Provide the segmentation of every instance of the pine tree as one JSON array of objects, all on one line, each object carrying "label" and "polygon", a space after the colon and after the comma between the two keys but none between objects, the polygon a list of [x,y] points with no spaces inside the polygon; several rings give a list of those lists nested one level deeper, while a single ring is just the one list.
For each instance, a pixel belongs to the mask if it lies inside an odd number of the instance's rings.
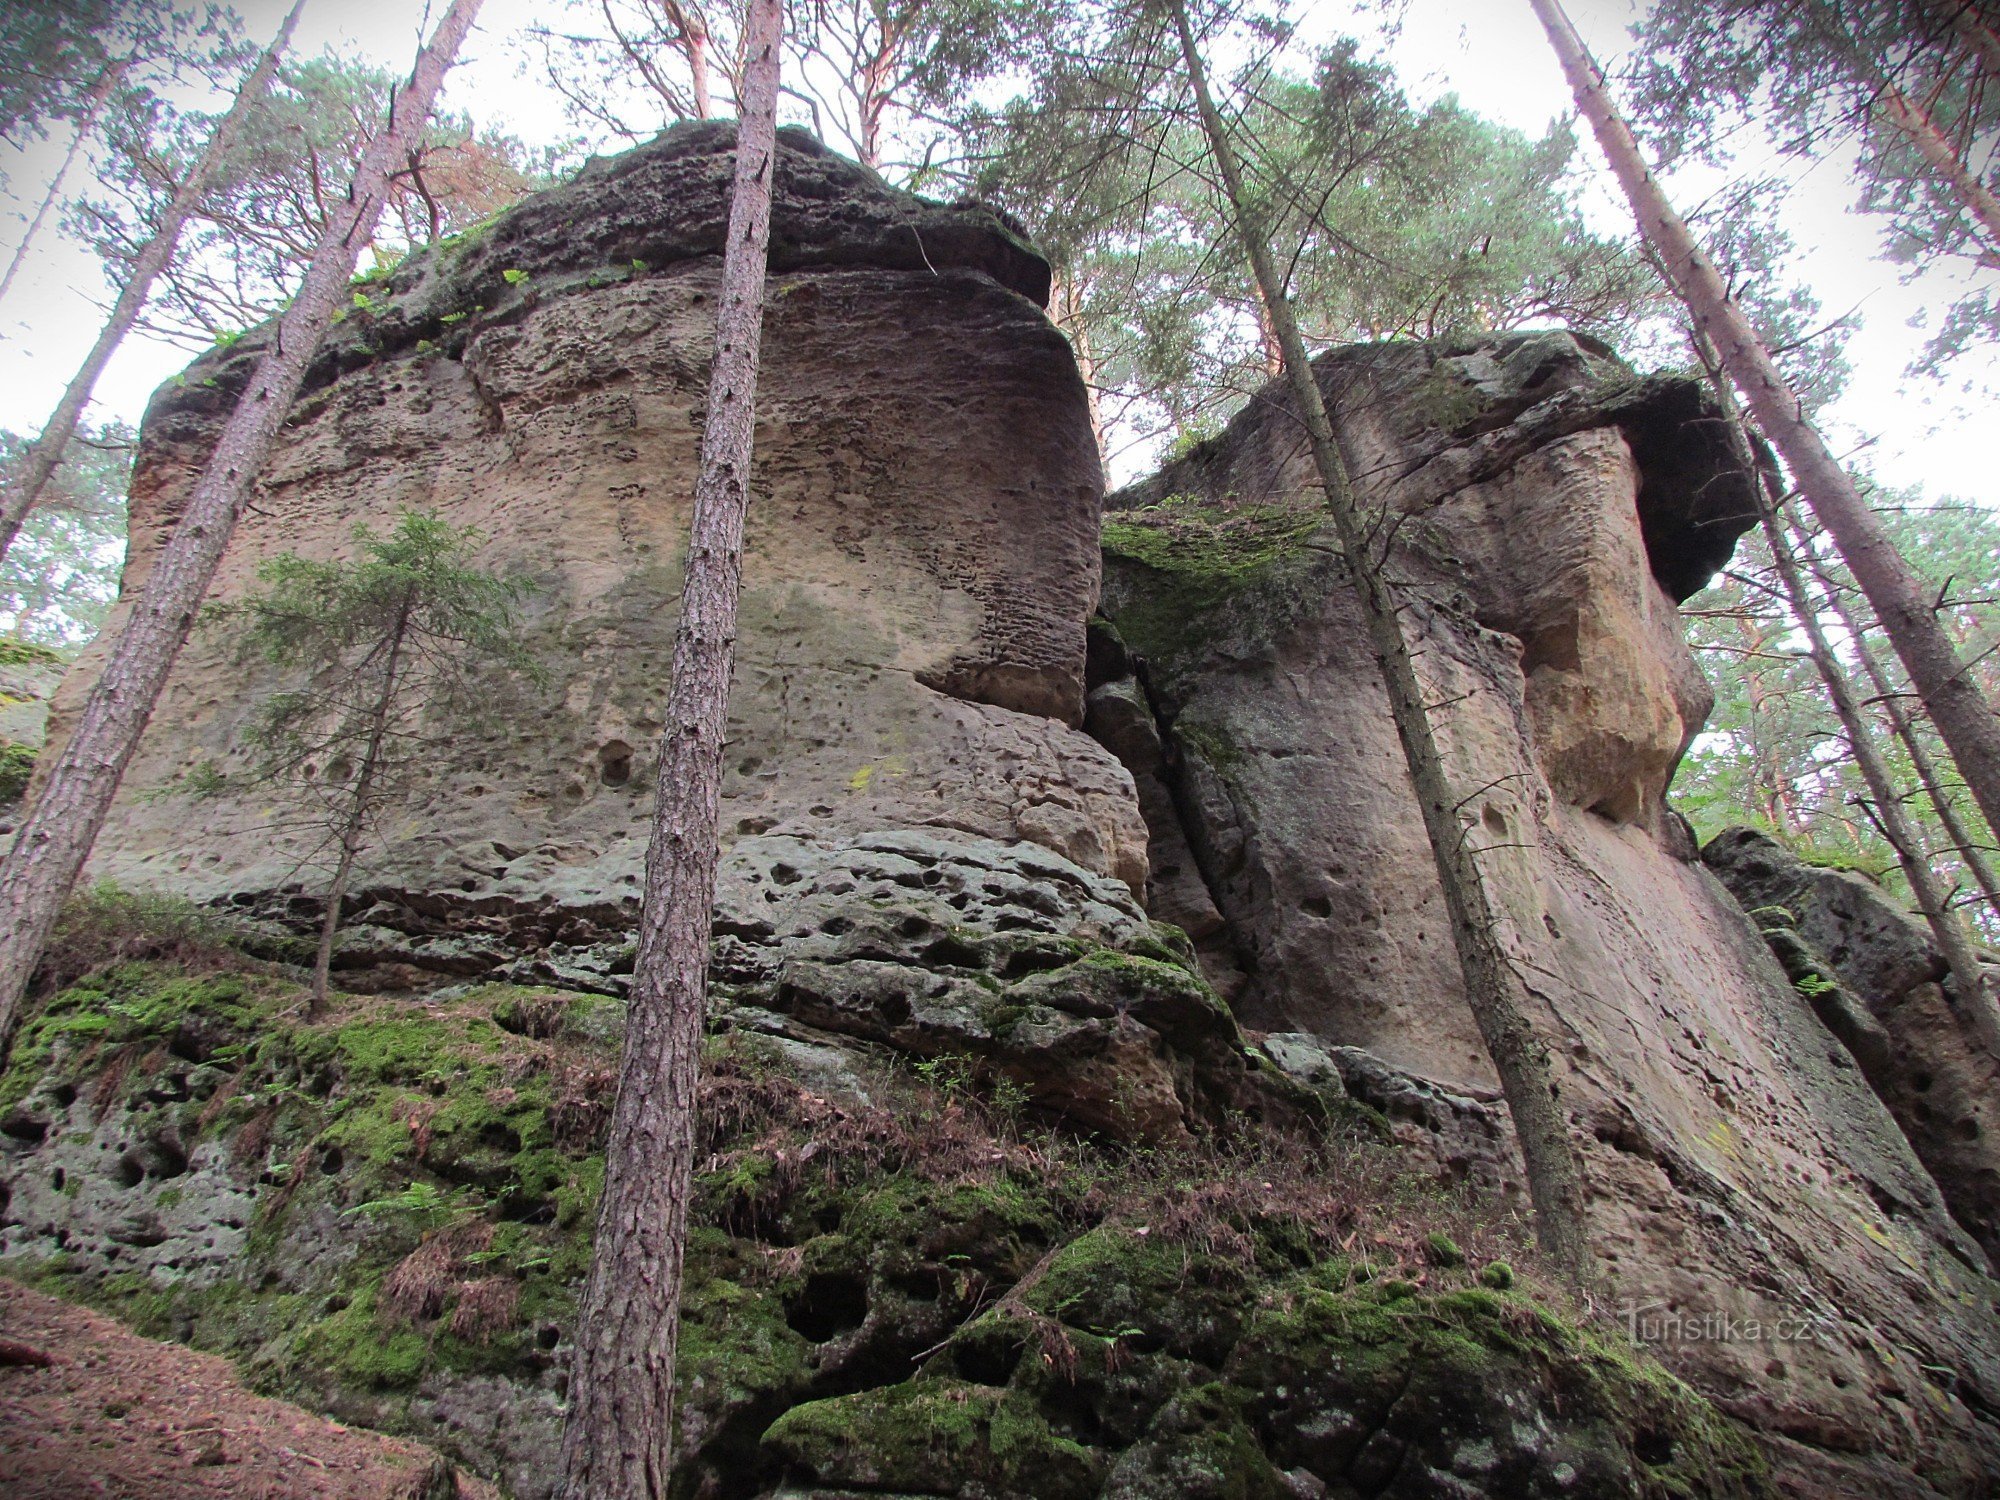
[{"label": "pine tree", "polygon": [[[502,668],[540,677],[516,630],[515,611],[529,590],[525,580],[501,578],[473,566],[476,530],[454,528],[433,514],[406,510],[385,536],[359,524],[351,534],[359,555],[352,561],[314,560],[283,552],[259,567],[260,590],[204,612],[203,626],[234,631],[243,657],[259,659],[301,681],[262,704],[249,737],[250,762],[242,775],[254,783],[280,783],[312,802],[335,853],[310,991],[314,1013],[326,1000],[332,955],[353,870],[379,808],[404,785],[404,775],[422,749],[462,725],[488,689],[487,668]],[[198,789],[220,792],[240,777],[207,767]]]},{"label": "pine tree", "polygon": [[22,524],[39,499],[57,467],[107,362],[138,320],[154,282],[176,250],[182,228],[235,143],[256,104],[264,97],[305,1],[295,0],[274,38],[240,88],[231,109],[218,125],[194,170],[181,183],[147,243],[135,259],[107,321],[29,453],[25,469],[0,500],[0,559],[4,559]]},{"label": "pine tree", "polygon": [[1523,990],[1497,935],[1498,920],[1458,814],[1463,803],[1451,786],[1409,645],[1402,634],[1399,605],[1375,537],[1362,515],[1272,248],[1247,191],[1228,129],[1210,93],[1203,61],[1184,0],[1165,0],[1223,197],[1281,349],[1285,375],[1303,420],[1309,447],[1362,611],[1434,858],[1470,1008],[1501,1082],[1523,1156],[1539,1242],[1553,1265],[1576,1285],[1588,1281],[1591,1266],[1581,1174],[1565,1116],[1556,1094],[1549,1051],[1523,1013]]},{"label": "pine tree", "polygon": [[668,1493],[680,1294],[693,1166],[695,1112],[719,836],[718,811],[752,454],[776,145],[775,123],[784,0],[752,0],[747,23],[742,111],[693,516],[660,757],[638,946],[590,1274],[582,1297],[563,1446],[563,1494],[570,1500],[657,1500]]},{"label": "pine tree", "polygon": [[443,79],[478,14],[480,0],[453,0],[397,99],[391,124],[371,146],[350,188],[348,201],[320,241],[312,266],[240,396],[170,538],[157,559],[68,739],[42,782],[0,869],[0,1058],[10,1044],[23,995],[64,901],[76,882],[233,532],[334,315],[345,304],[356,257],[381,212],[391,176],[418,140]]},{"label": "pine tree", "polygon": [[1637,141],[1612,102],[1604,79],[1557,0],[1532,0],[1574,93],[1629,200],[1643,236],[1652,245],[1702,335],[1714,345],[1723,366],[1768,439],[1777,447],[1809,505],[1828,531],[1871,605],[1988,822],[2000,827],[2000,722],[1940,624],[1914,572],[1856,486],[1806,416],[1798,399],[1723,280],[1644,163]]}]

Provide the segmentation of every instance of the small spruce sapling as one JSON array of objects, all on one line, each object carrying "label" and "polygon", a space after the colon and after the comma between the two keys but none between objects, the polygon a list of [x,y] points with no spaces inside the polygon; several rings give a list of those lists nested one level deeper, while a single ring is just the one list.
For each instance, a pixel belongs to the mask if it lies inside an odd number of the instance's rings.
[{"label": "small spruce sapling", "polygon": [[[311,1004],[314,1014],[325,1002],[333,947],[352,870],[380,810],[394,793],[403,793],[422,750],[460,728],[489,696],[495,671],[540,681],[546,676],[522,642],[517,615],[533,585],[478,569],[472,560],[478,532],[454,527],[432,514],[405,509],[386,535],[357,524],[355,559],[322,561],[283,552],[260,567],[258,591],[204,612],[204,626],[234,631],[242,658],[263,661],[299,682],[262,703],[246,743],[250,758],[242,779],[287,785],[311,805],[311,823],[324,828],[334,861],[314,968]],[[223,790],[239,780],[210,764],[188,780],[196,794]]]}]

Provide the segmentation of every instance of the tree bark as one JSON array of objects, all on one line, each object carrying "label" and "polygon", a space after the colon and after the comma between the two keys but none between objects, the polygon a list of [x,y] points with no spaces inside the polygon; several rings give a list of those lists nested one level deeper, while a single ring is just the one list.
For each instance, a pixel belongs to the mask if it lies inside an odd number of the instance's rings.
[{"label": "tree bark", "polygon": [[23,265],[32,243],[43,227],[54,205],[60,198],[63,186],[104,105],[133,60],[130,55],[106,66],[87,96],[87,107],[75,124],[71,141],[34,216],[28,224],[0,282],[0,300],[4,300]]},{"label": "tree bark", "polygon": [[673,1387],[718,844],[718,810],[753,440],[771,204],[783,0],[752,0],[747,20],[746,58],[733,187],[695,503],[659,765],[639,941],[590,1274],[581,1303],[562,1453],[562,1494],[572,1500],[665,1500],[672,1464]]},{"label": "tree bark", "polygon": [[1872,68],[1877,108],[1904,135],[1984,229],[1993,255],[2000,255],[2000,200],[1970,171],[1950,142],[1939,132],[1928,113],[1906,95],[1893,81]]},{"label": "tree bark", "polygon": [[1499,1077],[1523,1155],[1539,1243],[1553,1265],[1575,1285],[1588,1281],[1591,1266],[1581,1174],[1556,1088],[1549,1053],[1522,1011],[1519,980],[1499,943],[1498,921],[1458,816],[1462,800],[1453,794],[1399,615],[1399,604],[1358,512],[1349,473],[1271,248],[1251,211],[1238,162],[1210,90],[1184,0],[1168,0],[1202,124],[1235,224],[1281,347],[1284,371],[1303,418],[1318,475],[1354,584],[1430,843],[1472,1014]]},{"label": "tree bark", "polygon": [[1924,846],[1886,763],[1876,749],[1871,727],[1855,697],[1846,670],[1832,648],[1780,517],[1781,497],[1773,493],[1768,471],[1759,462],[1712,345],[1697,333],[1696,349],[1718,394],[1732,448],[1760,488],[1759,518],[1795,622],[1806,637],[1809,652],[1847,739],[1850,753],[1874,802],[1874,821],[1892,850],[1949,971],[1954,1004],[1991,1056],[2000,1061],[2000,1014],[1971,941],[1930,866]]},{"label": "tree bark", "polygon": [[1644,163],[1638,144],[1610,99],[1602,73],[1590,58],[1558,0],[1532,0],[1578,101],[1630,202],[1642,236],[1654,247],[1701,334],[1710,340],[1765,435],[1773,442],[1874,610],[1989,824],[2000,828],[2000,723],[1932,610],[1923,586],[1841,465],[1805,416],[1802,405],[1705,253]]},{"label": "tree bark", "polygon": [[170,260],[185,223],[204,196],[215,173],[268,88],[305,0],[295,0],[274,38],[240,88],[231,109],[217,125],[198,163],[174,194],[153,235],[140,250],[110,316],[28,454],[21,479],[0,502],[0,560],[5,558],[21,526],[57,469],[103,369],[139,317],[155,280]]},{"label": "tree bark", "polygon": [[1834,583],[1813,563],[1829,604],[1847,632],[1857,659],[1873,686],[1884,713],[1906,752],[1944,831],[1996,918],[2000,918],[2000,879],[1971,829],[1966,826],[1945,786],[1941,772],[1910,715],[1902,705],[1901,696],[1849,610]]},{"label": "tree bark", "polygon": [[240,515],[335,313],[344,304],[354,265],[384,206],[391,174],[424,129],[439,87],[479,9],[480,0],[454,0],[392,104],[390,122],[364,153],[345,203],[322,237],[295,299],[278,324],[272,345],[260,359],[79,716],[75,729],[46,776],[0,870],[0,1059],[6,1055],[28,980],[109,810],[155,703],[191,628]]},{"label": "tree bark", "polygon": [[1990,76],[2000,79],[2000,35],[1981,17],[1978,6],[1971,0],[1927,0],[1928,7],[1952,26],[1976,56],[1983,71]]},{"label": "tree bark", "polygon": [[369,734],[358,766],[352,799],[340,830],[340,849],[329,890],[315,962],[308,1016],[317,1016],[324,1007],[329,989],[332,951],[340,925],[345,895],[367,822],[374,787],[400,682],[402,656],[415,600],[405,599],[392,626],[381,689],[372,710]]}]

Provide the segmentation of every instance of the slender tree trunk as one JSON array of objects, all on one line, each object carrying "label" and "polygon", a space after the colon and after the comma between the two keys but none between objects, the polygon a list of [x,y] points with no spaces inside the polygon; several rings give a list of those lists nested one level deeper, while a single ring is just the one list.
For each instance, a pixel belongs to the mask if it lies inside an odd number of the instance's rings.
[{"label": "slender tree trunk", "polygon": [[1588,55],[1558,0],[1531,0],[1561,62],[1579,104],[1629,198],[1642,234],[1659,256],[1701,334],[1710,339],[1765,435],[1775,444],[1815,514],[1822,521],[1884,628],[1989,824],[2000,829],[2000,723],[1933,612],[1926,591],[1848,475],[1804,414],[1802,405],[1707,256],[1644,163],[1638,144],[1609,97],[1603,75]]},{"label": "slender tree trunk", "polygon": [[340,830],[340,849],[328,896],[314,968],[308,1016],[317,1016],[327,1002],[333,946],[340,926],[345,895],[372,806],[372,798],[400,683],[402,656],[414,602],[406,598],[391,629],[381,690],[372,709],[369,733],[357,771],[354,792]]},{"label": "slender tree trunk", "polygon": [[424,129],[439,87],[479,9],[480,0],[454,0],[391,106],[391,120],[363,155],[348,196],[320,241],[294,301],[279,322],[270,350],[260,359],[97,681],[0,868],[0,1059],[12,1036],[22,996],[57,917],[111,806],[148,718],[191,628],[240,515],[335,313],[344,304],[355,261],[383,210],[391,173]]},{"label": "slender tree trunk", "polygon": [[105,365],[138,319],[154,282],[172,256],[184,224],[205,195],[215,173],[266,92],[294,28],[304,0],[295,0],[272,42],[244,82],[229,112],[215,128],[199,162],[177,189],[149,241],[140,250],[108,320],[28,453],[21,477],[0,502],[0,559],[4,559],[20,528],[57,469]]},{"label": "slender tree trunk", "polygon": [[89,92],[85,111],[75,123],[71,142],[35,214],[27,226],[0,282],[0,301],[4,299],[13,284],[34,240],[38,236],[61,193],[69,174],[106,102],[132,61],[130,55],[105,67]]},{"label": "slender tree trunk", "polygon": [[1081,304],[1069,279],[1057,273],[1052,282],[1050,310],[1052,320],[1069,338],[1085,389],[1088,416],[1101,463],[1108,459],[1097,381],[1098,367],[1083,318]]},{"label": "slender tree trunk", "polygon": [[673,1386],[718,843],[718,808],[750,475],[775,154],[775,114],[784,0],[750,0],[734,180],[693,518],[659,766],[639,941],[591,1269],[581,1304],[563,1443],[561,1494],[572,1500],[664,1500],[672,1467]]},{"label": "slender tree trunk", "polygon": [[1759,659],[1769,643],[1747,611],[1738,617],[1739,632],[1745,641],[1745,655],[1742,673],[1750,708],[1751,757],[1753,784],[1765,806],[1767,815],[1777,831],[1788,836],[1795,832],[1795,822],[1777,745],[1767,744],[1759,730],[1773,711],[1770,697],[1763,685]]},{"label": "slender tree trunk", "polygon": [[1924,109],[1909,98],[1895,83],[1870,67],[1876,87],[1877,108],[1903,134],[1985,230],[1987,239],[1996,253],[2000,253],[2000,200],[1965,164],[1952,144],[1943,136]]},{"label": "slender tree trunk", "polygon": [[2000,35],[1983,19],[1974,0],[1927,0],[1928,8],[1949,22],[1976,56],[1983,72],[1992,77],[2000,78]]},{"label": "slender tree trunk", "polygon": [[1846,670],[1831,646],[1780,517],[1781,496],[1773,493],[1768,472],[1759,461],[1712,345],[1696,333],[1696,349],[1717,392],[1735,456],[1762,491],[1758,514],[1786,597],[1847,740],[1851,756],[1873,801],[1876,826],[1891,848],[1950,973],[1953,999],[1975,1034],[1993,1057],[2000,1060],[2000,1014],[1972,944],[1931,867],[1920,835],[1909,816],[1901,791],[1875,745],[1872,728],[1854,695]]},{"label": "slender tree trunk", "polygon": [[1412,657],[1399,623],[1398,603],[1358,511],[1349,474],[1272,251],[1250,208],[1237,158],[1211,94],[1184,0],[1167,0],[1202,123],[1233,219],[1282,349],[1284,370],[1302,414],[1315,466],[1353,580],[1431,846],[1471,1011],[1500,1080],[1522,1151],[1540,1244],[1552,1263],[1576,1285],[1588,1280],[1591,1264],[1581,1175],[1546,1049],[1522,1011],[1519,980],[1499,943],[1498,921],[1459,819],[1460,802],[1449,783]]},{"label": "slender tree trunk", "polygon": [[1939,769],[1887,672],[1840,596],[1840,590],[1814,563],[1829,605],[1847,632],[1854,651],[1870,681],[1885,714],[1906,752],[1944,831],[1996,917],[2000,917],[2000,879],[1972,830],[1967,827],[1946,787]]}]

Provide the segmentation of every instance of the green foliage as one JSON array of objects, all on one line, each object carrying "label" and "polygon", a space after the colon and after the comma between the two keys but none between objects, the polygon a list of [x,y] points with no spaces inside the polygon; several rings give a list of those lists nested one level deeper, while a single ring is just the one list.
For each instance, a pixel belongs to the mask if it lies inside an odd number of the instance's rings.
[{"label": "green foliage", "polygon": [[362,1202],[346,1210],[345,1214],[400,1221],[425,1236],[450,1224],[472,1216],[482,1207],[474,1190],[466,1185],[443,1189],[428,1181],[413,1181],[396,1193]]},{"label": "green foliage", "polygon": [[[1670,793],[1704,841],[1732,823],[1760,827],[1812,864],[1859,873],[1907,897],[1896,858],[1867,811],[1867,793],[1844,746],[1844,737],[1780,590],[1764,538],[1754,533],[1742,541],[1730,570],[1684,608],[1690,642],[1716,690],[1715,708],[1676,773]],[[1942,605],[1941,619],[1987,690],[2000,688],[1991,653],[2000,638],[2000,601],[1987,582],[2000,574],[2000,517],[1978,506],[1923,504],[1918,496],[1876,492],[1875,503],[1900,550]],[[1807,555],[1820,595],[1834,598],[1863,635],[1859,641],[1830,603],[1822,606],[1822,622],[1877,729],[1874,743],[1898,785],[1911,789],[1903,807],[1918,828],[1928,858],[1989,937],[2000,936],[2000,917],[1975,900],[1976,886],[1920,787],[1910,754],[1882,715],[1881,698],[1858,652],[1866,644],[1895,692],[1907,693],[1907,682],[1844,570],[1816,538]],[[1976,807],[1954,781],[1945,788],[1958,818],[1976,840],[1994,843]],[[1934,764],[1949,769],[1949,754],[1926,721],[1918,719],[1916,729]]]},{"label": "green foliage", "polygon": [[[1450,98],[1423,106],[1411,101],[1385,66],[1363,60],[1355,42],[1334,43],[1304,70],[1259,39],[1261,61],[1234,80],[1235,134],[1263,226],[1290,274],[1296,311],[1313,346],[1400,336],[1452,336],[1554,321],[1615,338],[1660,304],[1653,276],[1623,245],[1590,232],[1579,214],[1570,170],[1577,142],[1564,125],[1535,140],[1476,117]],[[1185,100],[1165,98],[1156,81],[1179,68],[1173,44],[1152,12],[1078,11],[1052,34],[1030,93],[969,123],[981,162],[975,190],[1021,216],[1057,268],[1054,316],[1083,354],[1116,446],[1139,437],[1206,433],[1273,374],[1272,341],[1240,255],[1218,253],[1233,233],[1199,164],[1206,152]]]},{"label": "green foliage", "polygon": [[[64,459],[0,565],[0,626],[28,644],[52,647],[80,645],[99,630],[117,593],[125,553],[126,503],[135,433],[121,424],[110,423],[98,429],[81,429],[65,451]],[[0,430],[0,489],[12,483],[24,464],[31,439]]]},{"label": "green foliage", "polygon": [[37,756],[34,748],[9,741],[0,741],[0,807],[8,806],[20,800],[31,780]]},{"label": "green foliage", "polygon": [[[146,311],[147,326],[198,345],[264,322],[293,291],[367,144],[381,129],[398,76],[394,71],[331,53],[284,61],[273,90],[258,106],[187,229]],[[478,222],[550,180],[559,149],[534,152],[500,131],[476,129],[467,117],[440,113],[425,131],[416,168],[397,173],[370,251],[380,275],[409,249]],[[99,255],[112,282],[119,283],[140,246],[150,239],[174,187],[202,155],[218,116],[180,107],[181,90],[136,90],[106,123],[99,192],[70,209],[66,227]],[[355,311],[371,310],[365,292],[356,293]]]}]

